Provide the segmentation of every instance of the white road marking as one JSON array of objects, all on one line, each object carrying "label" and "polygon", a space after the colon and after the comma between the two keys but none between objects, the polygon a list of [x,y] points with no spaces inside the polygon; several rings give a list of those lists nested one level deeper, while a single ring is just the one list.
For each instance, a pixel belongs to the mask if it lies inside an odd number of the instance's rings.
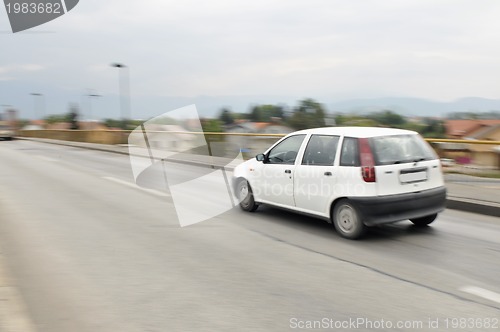
[{"label": "white road marking", "polygon": [[478,287],[472,286],[465,286],[460,288],[460,292],[461,291],[474,295],[490,300],[495,302],[500,303],[500,294],[499,294],[495,292]]},{"label": "white road marking", "polygon": [[104,179],[117,183],[127,186],[131,188],[137,189],[154,195],[162,197],[170,197],[172,196],[168,194],[157,190],[151,189],[143,188],[133,183],[116,178],[112,177],[101,177]]}]

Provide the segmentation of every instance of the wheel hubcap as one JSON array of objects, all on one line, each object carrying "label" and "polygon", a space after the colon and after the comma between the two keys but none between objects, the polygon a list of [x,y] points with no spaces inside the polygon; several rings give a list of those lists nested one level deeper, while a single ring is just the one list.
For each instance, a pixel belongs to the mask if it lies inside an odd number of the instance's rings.
[{"label": "wheel hubcap", "polygon": [[357,218],[356,214],[352,208],[348,206],[343,206],[339,209],[338,214],[338,225],[341,229],[343,231],[347,233],[352,232],[355,227],[357,223]]},{"label": "wheel hubcap", "polygon": [[240,188],[240,199],[241,203],[246,204],[244,205],[248,204],[248,196],[249,192],[248,187],[246,184],[242,184]]}]

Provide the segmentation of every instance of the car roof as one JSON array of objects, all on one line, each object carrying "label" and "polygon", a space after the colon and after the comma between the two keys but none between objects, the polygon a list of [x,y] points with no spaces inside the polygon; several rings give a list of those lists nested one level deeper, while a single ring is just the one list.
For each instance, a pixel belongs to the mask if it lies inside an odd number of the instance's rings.
[{"label": "car roof", "polygon": [[299,131],[294,132],[288,135],[303,134],[333,135],[353,137],[358,137],[362,138],[367,137],[388,136],[393,135],[413,135],[418,134],[413,131],[393,128],[373,127],[325,127],[319,128],[307,129]]}]

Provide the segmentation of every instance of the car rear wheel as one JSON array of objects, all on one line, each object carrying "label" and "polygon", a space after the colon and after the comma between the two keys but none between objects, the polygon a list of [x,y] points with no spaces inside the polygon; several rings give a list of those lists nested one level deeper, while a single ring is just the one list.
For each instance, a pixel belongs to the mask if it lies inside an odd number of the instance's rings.
[{"label": "car rear wheel", "polygon": [[363,224],[362,219],[357,209],[348,199],[343,199],[335,205],[332,216],[334,226],[337,231],[342,237],[350,239],[356,239],[362,236],[366,230],[366,226]]},{"label": "car rear wheel", "polygon": [[415,225],[418,226],[424,226],[428,225],[434,221],[436,219],[437,215],[438,214],[433,214],[431,215],[419,218],[414,218],[409,220]]},{"label": "car rear wheel", "polygon": [[240,203],[240,206],[242,210],[250,212],[254,212],[258,207],[254,199],[252,190],[250,186],[246,180],[241,180],[238,184],[237,188],[237,192]]}]

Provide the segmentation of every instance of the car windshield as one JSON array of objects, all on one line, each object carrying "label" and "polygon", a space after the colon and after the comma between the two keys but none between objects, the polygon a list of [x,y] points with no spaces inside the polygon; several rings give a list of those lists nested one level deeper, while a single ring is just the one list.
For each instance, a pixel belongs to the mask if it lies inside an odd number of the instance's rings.
[{"label": "car windshield", "polygon": [[436,158],[430,146],[418,135],[396,135],[394,136],[389,136],[375,137],[370,139],[370,143],[372,148],[377,165],[385,165],[405,163],[421,161],[427,160],[431,160]]}]

